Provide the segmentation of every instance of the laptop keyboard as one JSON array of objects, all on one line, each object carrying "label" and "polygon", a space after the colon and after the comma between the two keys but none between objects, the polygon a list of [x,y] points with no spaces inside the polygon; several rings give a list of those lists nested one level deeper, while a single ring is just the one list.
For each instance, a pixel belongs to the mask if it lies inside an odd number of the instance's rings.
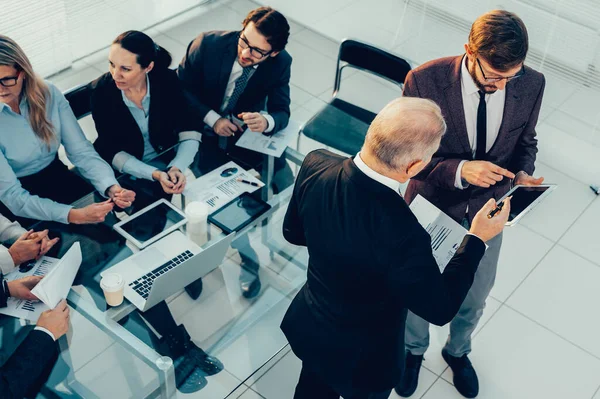
[{"label": "laptop keyboard", "polygon": [[153,283],[157,277],[167,272],[179,264],[192,257],[194,255],[188,250],[185,251],[148,273],[129,284],[130,287],[145,299],[147,299]]}]

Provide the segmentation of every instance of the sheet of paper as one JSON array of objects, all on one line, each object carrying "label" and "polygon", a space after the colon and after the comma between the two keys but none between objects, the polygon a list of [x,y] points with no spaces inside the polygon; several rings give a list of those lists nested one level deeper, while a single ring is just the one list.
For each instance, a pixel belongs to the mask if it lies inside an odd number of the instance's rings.
[{"label": "sheet of paper", "polygon": [[[0,309],[0,314],[6,315],[31,321],[36,322],[42,312],[49,309],[43,302],[18,299],[12,297],[8,299],[7,307]],[[14,271],[4,276],[9,281],[20,279],[29,276],[40,276],[48,274],[56,265],[60,260],[55,258],[44,256],[35,262],[35,265],[28,271],[24,273],[21,273],[18,268]]]},{"label": "sheet of paper", "polygon": [[82,255],[79,242],[75,242],[63,256],[57,264],[45,276],[34,288],[31,292],[51,309],[55,308],[61,300],[66,298],[81,264],[82,260]]},{"label": "sheet of paper", "polygon": [[[188,181],[183,194],[188,198],[192,200],[204,202],[209,205],[211,212],[215,211],[245,192],[252,193],[265,185],[234,162],[231,161],[218,168],[192,181]],[[237,181],[238,178],[258,184],[258,186],[254,186],[249,184]]]},{"label": "sheet of paper", "polygon": [[271,136],[268,136],[261,133],[253,132],[247,129],[236,143],[237,146],[279,158],[283,153],[289,144],[298,134],[301,125],[293,120],[289,120],[288,126],[284,129]]},{"label": "sheet of paper", "polygon": [[422,196],[418,195],[411,204],[410,209],[417,218],[419,222],[431,236],[431,244],[433,255],[439,267],[442,273],[445,268],[454,255],[467,232],[465,228],[455,221],[432,204]]}]

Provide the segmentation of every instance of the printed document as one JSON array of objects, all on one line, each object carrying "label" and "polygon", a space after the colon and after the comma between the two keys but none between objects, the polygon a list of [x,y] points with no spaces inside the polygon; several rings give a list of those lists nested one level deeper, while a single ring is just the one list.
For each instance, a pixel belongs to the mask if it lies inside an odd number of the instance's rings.
[{"label": "printed document", "polygon": [[[234,162],[231,161],[218,168],[190,182],[189,180],[183,193],[185,197],[192,200],[204,202],[209,205],[211,212],[218,210],[221,207],[239,196],[245,192],[252,193],[265,185]],[[237,181],[237,179],[241,179],[245,181],[254,183],[255,185]]]},{"label": "printed document", "polygon": [[[43,302],[26,300],[25,300],[12,297],[8,298],[7,307],[0,309],[0,314],[6,315],[27,320],[33,322],[37,321],[42,312],[49,309]],[[45,275],[54,268],[60,259],[44,256],[36,261],[33,267],[26,272],[20,272],[19,268],[4,276],[7,281],[17,280],[29,276],[41,276]]]},{"label": "printed document", "polygon": [[442,273],[449,262],[462,242],[467,230],[420,195],[418,195],[411,204],[410,209],[417,218],[419,222],[431,236],[431,244],[433,255]]},{"label": "printed document", "polygon": [[260,133],[251,131],[247,128],[236,144],[237,146],[279,158],[283,153],[291,141],[297,136],[300,129],[300,124],[292,120],[289,120],[288,126],[280,131],[270,136]]},{"label": "printed document", "polygon": [[82,261],[82,255],[79,242],[75,242],[63,256],[55,267],[49,272],[45,276],[34,288],[31,292],[37,297],[46,305],[51,309],[55,308],[61,300],[66,298],[73,283]]}]

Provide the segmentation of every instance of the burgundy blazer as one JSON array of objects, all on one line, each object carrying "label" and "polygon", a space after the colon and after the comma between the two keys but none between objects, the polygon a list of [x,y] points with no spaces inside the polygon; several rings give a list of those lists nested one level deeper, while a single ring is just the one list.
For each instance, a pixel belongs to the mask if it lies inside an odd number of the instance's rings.
[{"label": "burgundy blazer", "polygon": [[[464,55],[433,60],[412,70],[406,78],[403,95],[431,99],[439,105],[447,124],[447,132],[443,137],[439,148],[423,171],[410,180],[405,196],[406,200],[409,204],[419,194],[427,199],[459,223],[464,217],[468,206],[468,218],[470,222],[479,209],[491,198],[499,199],[510,189],[511,181],[506,178],[490,188],[482,188],[471,185],[462,191],[454,186],[457,168],[461,160],[473,160],[472,152],[467,134],[461,90],[461,65]],[[503,116],[497,139],[484,159],[515,173],[522,171],[533,175],[537,149],[536,126],[541,106],[545,83],[544,75],[526,66],[525,73],[521,78],[510,81],[506,86],[506,96]]]}]

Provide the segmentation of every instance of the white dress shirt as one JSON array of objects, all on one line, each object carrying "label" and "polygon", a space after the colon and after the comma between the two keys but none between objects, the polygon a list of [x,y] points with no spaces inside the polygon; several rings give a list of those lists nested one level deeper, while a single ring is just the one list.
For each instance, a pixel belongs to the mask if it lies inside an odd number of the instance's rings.
[{"label": "white dress shirt", "polygon": [[[478,93],[479,89],[476,85],[468,71],[467,66],[467,58],[466,55],[463,59],[461,70],[461,88],[465,120],[467,133],[473,156],[475,155],[477,147],[476,136],[477,138],[477,114],[480,98]],[[505,90],[497,90],[495,93],[485,95],[486,107],[486,130],[487,134],[486,141],[486,152],[490,150],[497,138],[502,120],[505,100]],[[458,166],[455,179],[455,186],[460,189],[465,189],[468,185],[462,185],[461,173],[462,168],[466,160],[463,160]]]},{"label": "white dress shirt", "polygon": [[[243,68],[236,59],[233,64],[226,88],[224,97],[219,111],[221,112],[226,109],[235,87],[236,80],[242,75]],[[204,118],[204,123],[213,128],[217,120],[221,118],[220,114],[212,110],[210,110]],[[267,133],[272,131],[275,126],[275,122],[272,116],[265,112],[260,112],[267,119],[267,129],[263,132]],[[260,65],[257,64],[252,67],[256,70]]]},{"label": "white dress shirt", "polygon": [[[0,242],[6,244],[9,246],[17,240],[20,236],[26,232],[26,230],[20,226],[19,222],[12,222],[4,216],[0,215]],[[6,246],[0,245],[0,272],[5,275],[15,269],[16,266]]]},{"label": "white dress shirt", "polygon": [[399,182],[383,175],[375,171],[368,166],[364,162],[361,158],[359,152],[354,158],[354,162],[359,169],[365,174],[372,179],[388,187],[394,191],[401,196],[400,188],[401,186]]}]

